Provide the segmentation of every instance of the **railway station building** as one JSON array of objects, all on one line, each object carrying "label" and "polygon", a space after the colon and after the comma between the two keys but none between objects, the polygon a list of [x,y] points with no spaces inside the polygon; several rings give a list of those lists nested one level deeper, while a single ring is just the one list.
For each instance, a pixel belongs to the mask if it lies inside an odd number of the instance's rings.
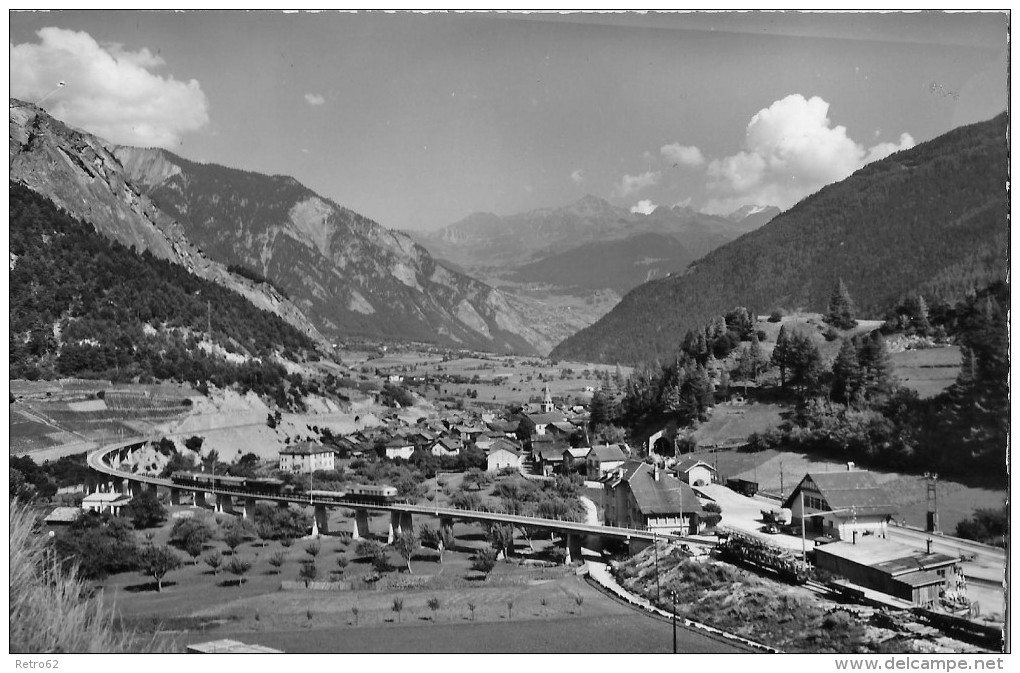
[{"label": "railway station building", "polygon": [[853,540],[866,536],[886,537],[888,521],[899,512],[886,491],[878,483],[870,472],[854,469],[853,463],[849,463],[846,471],[814,473],[807,474],[788,496],[782,506],[791,510],[793,524],[798,528],[804,523],[808,535],[817,536],[824,535],[839,540]]}]

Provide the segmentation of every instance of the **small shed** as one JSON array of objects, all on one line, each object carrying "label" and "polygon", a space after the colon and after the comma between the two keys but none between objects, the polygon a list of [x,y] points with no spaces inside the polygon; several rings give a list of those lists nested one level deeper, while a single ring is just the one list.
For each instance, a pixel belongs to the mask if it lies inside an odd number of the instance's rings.
[{"label": "small shed", "polygon": [[716,481],[716,471],[713,466],[699,459],[689,457],[680,461],[676,466],[674,470],[680,480],[692,486],[703,486],[708,485]]}]

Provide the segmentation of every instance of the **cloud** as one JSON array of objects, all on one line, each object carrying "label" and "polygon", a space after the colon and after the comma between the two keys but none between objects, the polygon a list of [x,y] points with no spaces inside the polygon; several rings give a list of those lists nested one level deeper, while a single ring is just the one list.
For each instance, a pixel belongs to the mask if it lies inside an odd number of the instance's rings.
[{"label": "cloud", "polygon": [[304,96],[305,101],[312,106],[317,106],[325,104],[325,98],[319,94],[307,93]]},{"label": "cloud", "polygon": [[727,213],[747,204],[773,205],[785,210],[800,200],[827,185],[845,178],[865,164],[914,145],[914,139],[907,133],[902,134],[898,143],[883,143],[867,148],[848,137],[845,126],[832,126],[829,117],[829,103],[818,97],[807,99],[798,93],[774,102],[753,116],[747,127],[744,149],[736,154],[711,161],[708,166],[709,190],[712,196],[704,208],[706,212]]},{"label": "cloud", "polygon": [[576,185],[580,185],[584,182],[584,178],[582,169],[576,169],[570,174],[570,178],[572,182]]},{"label": "cloud", "polygon": [[614,194],[620,197],[625,197],[648,187],[658,184],[661,175],[661,171],[650,171],[634,176],[625,174],[618,185],[614,189]]},{"label": "cloud", "polygon": [[679,165],[695,167],[705,164],[705,159],[700,149],[695,146],[684,146],[678,143],[661,146],[660,151],[661,156],[669,162],[675,165]]},{"label": "cloud", "polygon": [[115,143],[145,146],[171,147],[177,144],[183,134],[201,129],[209,123],[207,98],[195,79],[184,82],[152,72],[166,63],[146,48],[132,52],[117,44],[100,44],[87,33],[48,27],[37,31],[40,43],[10,44],[10,90],[13,97],[35,103],[51,92],[59,81],[66,81],[66,86],[47,98],[45,105],[52,115],[69,124],[87,130]]},{"label": "cloud", "polygon": [[629,209],[631,213],[639,213],[645,215],[651,214],[657,207],[657,205],[646,199],[640,201]]}]

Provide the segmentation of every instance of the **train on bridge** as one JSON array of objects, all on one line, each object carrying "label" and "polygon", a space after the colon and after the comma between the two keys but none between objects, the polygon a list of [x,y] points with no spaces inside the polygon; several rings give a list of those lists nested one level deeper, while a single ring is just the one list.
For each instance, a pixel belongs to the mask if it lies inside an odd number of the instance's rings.
[{"label": "train on bridge", "polygon": [[263,477],[246,477],[198,472],[176,471],[171,476],[172,483],[184,487],[206,489],[249,496],[286,497],[308,496],[319,502],[378,504],[393,504],[399,502],[397,488],[387,485],[351,485],[343,491],[311,490],[300,492],[293,486],[279,479]]}]

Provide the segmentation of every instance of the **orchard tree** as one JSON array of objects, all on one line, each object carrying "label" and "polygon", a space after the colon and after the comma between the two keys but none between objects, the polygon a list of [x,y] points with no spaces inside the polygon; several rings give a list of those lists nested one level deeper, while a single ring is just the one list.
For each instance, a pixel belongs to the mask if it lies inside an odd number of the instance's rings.
[{"label": "orchard tree", "polygon": [[497,554],[496,550],[491,547],[486,547],[477,552],[472,563],[472,569],[481,572],[487,578],[495,566]]},{"label": "orchard tree", "polygon": [[226,567],[229,572],[239,578],[238,583],[239,588],[244,582],[244,576],[251,568],[253,564],[249,561],[236,556],[232,556]]},{"label": "orchard tree", "polygon": [[211,551],[203,557],[203,561],[212,569],[214,576],[218,574],[219,569],[222,564],[222,555],[217,551]]},{"label": "orchard tree", "polygon": [[420,549],[421,545],[418,536],[413,529],[408,528],[403,530],[399,536],[395,540],[394,545],[401,557],[405,560],[409,573],[413,574],[410,563],[411,559],[416,551]]},{"label": "orchard tree", "polygon": [[141,549],[138,556],[142,574],[153,577],[157,584],[157,591],[161,593],[163,577],[168,573],[181,567],[182,563],[181,559],[169,546],[147,546]]},{"label": "orchard tree", "polygon": [[287,556],[283,551],[278,551],[268,558],[268,563],[276,569],[276,574],[280,574],[282,565],[285,563]]}]

